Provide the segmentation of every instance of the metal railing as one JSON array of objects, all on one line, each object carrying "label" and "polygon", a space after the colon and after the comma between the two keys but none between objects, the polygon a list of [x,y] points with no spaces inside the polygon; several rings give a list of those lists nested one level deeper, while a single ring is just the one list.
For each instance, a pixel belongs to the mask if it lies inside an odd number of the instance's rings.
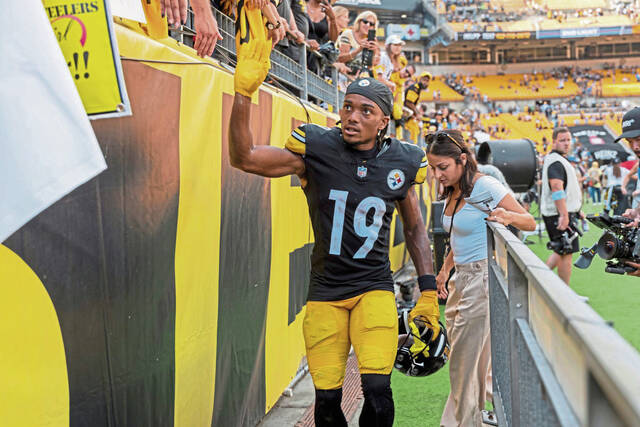
[{"label": "metal railing", "polygon": [[591,308],[585,303],[524,244],[504,226],[488,223],[489,292],[490,297],[491,338],[494,405],[500,426],[640,426],[640,354]]},{"label": "metal railing", "polygon": [[[312,97],[319,105],[323,102],[334,107],[334,112],[338,110],[344,97],[344,93],[338,89],[338,74],[336,69],[332,67],[332,77],[329,81],[307,69],[307,54],[306,45],[302,44],[300,64],[275,49],[271,52],[271,68],[268,76],[284,85],[289,90],[293,89],[296,95],[304,101],[309,101]],[[231,18],[212,6],[213,12],[223,39],[217,43],[213,56],[224,64],[234,68],[236,59],[235,34],[235,23]],[[193,11],[189,9],[187,20],[184,26],[177,30],[170,30],[170,36],[189,46],[193,46],[193,37],[195,33]]]}]

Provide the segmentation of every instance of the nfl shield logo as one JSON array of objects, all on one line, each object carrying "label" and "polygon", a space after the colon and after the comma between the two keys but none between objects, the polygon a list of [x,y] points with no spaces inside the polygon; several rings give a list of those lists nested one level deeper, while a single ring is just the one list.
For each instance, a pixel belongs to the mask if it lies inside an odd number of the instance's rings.
[{"label": "nfl shield logo", "polygon": [[363,178],[366,177],[367,173],[367,168],[364,166],[358,166],[357,171],[357,175],[359,178]]}]

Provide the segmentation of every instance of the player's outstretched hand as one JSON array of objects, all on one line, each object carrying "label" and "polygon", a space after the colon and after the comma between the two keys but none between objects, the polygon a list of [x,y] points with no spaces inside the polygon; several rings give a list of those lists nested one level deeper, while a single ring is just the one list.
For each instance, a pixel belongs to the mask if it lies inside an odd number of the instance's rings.
[{"label": "player's outstretched hand", "polygon": [[266,77],[270,68],[270,54],[272,49],[271,42],[267,39],[261,11],[256,9],[249,9],[240,1],[238,15],[239,25],[237,25],[236,42],[236,50],[238,60],[234,77],[234,86],[236,93],[250,97],[262,83]]},{"label": "player's outstretched hand", "polygon": [[[440,315],[437,292],[433,290],[422,291],[420,298],[409,314],[409,319],[410,323],[414,323],[419,319],[423,321],[426,328],[433,330],[432,339],[435,339],[438,335],[440,331],[439,321]],[[422,336],[425,334],[422,331]]]},{"label": "player's outstretched hand", "polygon": [[266,40],[255,39],[248,43],[241,46],[238,55],[238,61],[234,77],[234,84],[235,92],[243,95],[249,97],[257,90],[267,76],[270,67],[269,56],[271,49],[271,43]]}]

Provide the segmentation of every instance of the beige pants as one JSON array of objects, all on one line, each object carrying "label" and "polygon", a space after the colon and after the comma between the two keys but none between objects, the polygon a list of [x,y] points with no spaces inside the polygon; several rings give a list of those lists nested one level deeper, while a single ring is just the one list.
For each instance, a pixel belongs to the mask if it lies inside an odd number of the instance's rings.
[{"label": "beige pants", "polygon": [[483,260],[456,266],[456,271],[449,283],[449,295],[445,309],[446,325],[451,348],[449,368],[451,391],[446,403],[440,424],[445,427],[462,426],[482,426],[481,412],[485,406],[485,398],[491,398],[491,350],[489,330],[488,260]]}]

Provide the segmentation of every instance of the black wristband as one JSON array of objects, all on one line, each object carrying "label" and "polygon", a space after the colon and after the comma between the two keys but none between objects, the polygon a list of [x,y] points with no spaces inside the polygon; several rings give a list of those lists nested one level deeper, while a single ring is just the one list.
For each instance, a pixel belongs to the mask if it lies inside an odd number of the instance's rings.
[{"label": "black wristband", "polygon": [[420,292],[433,290],[433,291],[437,290],[436,279],[434,275],[428,274],[427,275],[423,275],[418,277],[418,283],[420,291]]}]

